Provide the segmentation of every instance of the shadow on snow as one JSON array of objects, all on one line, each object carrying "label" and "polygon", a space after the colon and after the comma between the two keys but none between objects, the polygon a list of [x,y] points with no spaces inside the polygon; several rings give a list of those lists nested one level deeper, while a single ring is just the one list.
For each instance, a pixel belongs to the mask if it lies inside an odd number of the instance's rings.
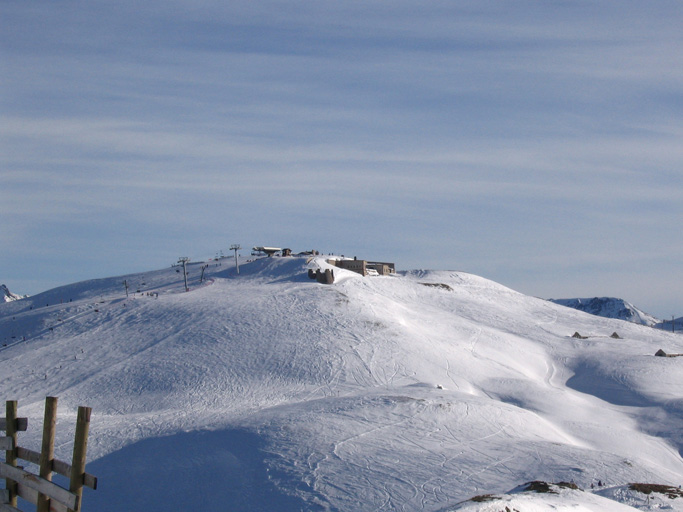
[{"label": "shadow on snow", "polygon": [[260,450],[261,440],[257,435],[243,430],[216,431],[199,431],[143,440],[88,464],[87,471],[98,476],[99,486],[96,492],[85,490],[84,507],[102,512],[112,511],[145,512],[167,511],[171,502],[175,510],[200,510],[204,512],[245,511],[278,511],[317,510],[315,506],[301,499],[281,493],[273,482],[284,477],[268,471],[264,460],[265,454]]}]

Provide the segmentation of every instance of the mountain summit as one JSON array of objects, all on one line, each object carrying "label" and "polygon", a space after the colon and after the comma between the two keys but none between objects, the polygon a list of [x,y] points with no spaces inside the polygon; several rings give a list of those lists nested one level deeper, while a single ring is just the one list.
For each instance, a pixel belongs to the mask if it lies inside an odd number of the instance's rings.
[{"label": "mountain summit", "polygon": [[[633,482],[678,486],[683,480],[683,358],[653,357],[660,348],[668,354],[683,353],[683,337],[628,322],[593,316],[515,291],[484,278],[462,272],[414,270],[387,276],[366,276],[331,265],[322,257],[271,257],[241,263],[238,272],[231,260],[223,259],[77,283],[0,305],[0,372],[4,400],[18,400],[20,416],[29,418],[29,430],[20,434],[21,447],[40,449],[45,396],[60,397],[60,423],[71,423],[78,405],[92,406],[87,471],[100,479],[98,491],[84,490],[83,510],[145,512],[184,510],[253,512],[419,510],[427,512],[455,510],[472,497],[465,510],[627,510],[632,504],[619,489]],[[560,487],[557,494],[508,493],[527,482],[571,483],[585,491]],[[74,447],[68,429],[58,427],[54,458],[68,461]],[[322,284],[308,277],[308,270],[334,270],[334,283]],[[500,496],[500,502],[485,503],[486,495]],[[676,508],[680,499],[666,502]]]}]

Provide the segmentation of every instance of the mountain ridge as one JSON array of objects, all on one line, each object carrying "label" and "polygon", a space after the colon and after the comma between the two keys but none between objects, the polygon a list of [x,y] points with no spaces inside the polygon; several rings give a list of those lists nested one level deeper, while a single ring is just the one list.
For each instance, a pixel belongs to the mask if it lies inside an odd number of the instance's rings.
[{"label": "mountain ridge", "polygon": [[673,320],[661,320],[641,310],[623,299],[611,297],[594,297],[592,298],[548,299],[551,302],[601,317],[617,319],[669,331],[683,331],[683,317]]},{"label": "mountain ridge", "polygon": [[[58,396],[64,410],[83,404],[93,407],[89,470],[108,485],[83,497],[94,509],[142,511],[176,509],[222,510],[220,503],[231,502],[234,510],[374,510],[378,508],[444,510],[483,491],[503,493],[529,480],[574,481],[587,490],[597,478],[612,487],[639,480],[676,484],[683,478],[679,361],[653,357],[658,347],[673,353],[683,352],[680,337],[634,324],[594,317],[522,294],[487,279],[462,272],[414,271],[369,278],[335,267],[335,284],[323,285],[307,278],[308,268],[329,268],[324,258],[268,258],[242,264],[239,273],[224,260],[190,264],[187,293],[178,267],[77,283],[0,306],[0,331],[14,334],[0,350],[0,367],[7,399],[19,399],[20,413],[39,425],[45,395]],[[30,448],[41,443],[37,428],[23,437]],[[60,437],[55,450],[69,454],[69,439]],[[586,339],[570,338],[578,330]],[[622,339],[608,338],[616,330]],[[174,457],[184,453],[181,466]]]},{"label": "mountain ridge", "polygon": [[642,311],[630,303],[623,299],[612,297],[594,297],[591,298],[549,299],[551,302],[582,311],[590,314],[607,318],[619,319],[648,326],[654,326],[662,322],[658,319]]}]

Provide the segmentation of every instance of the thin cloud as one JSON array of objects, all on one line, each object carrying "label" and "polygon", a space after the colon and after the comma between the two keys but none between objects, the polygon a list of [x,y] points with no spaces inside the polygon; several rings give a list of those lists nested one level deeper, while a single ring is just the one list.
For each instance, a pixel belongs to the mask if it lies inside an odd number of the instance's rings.
[{"label": "thin cloud", "polygon": [[[408,1],[352,3],[289,2],[229,3],[214,1],[124,2],[112,3],[16,2],[3,6],[3,29],[0,33],[0,183],[5,197],[0,205],[3,237],[14,245],[4,256],[19,274],[26,253],[55,259],[93,252],[100,265],[89,276],[106,267],[114,246],[154,239],[158,252],[174,251],[178,243],[205,248],[223,230],[258,238],[288,239],[307,247],[319,236],[327,245],[385,254],[400,265],[466,269],[525,286],[524,291],[538,294],[552,285],[591,284],[610,264],[623,270],[631,258],[641,268],[650,261],[665,269],[680,261],[679,243],[668,232],[683,214],[679,203],[683,188],[680,116],[683,69],[680,2],[600,2],[561,3],[433,2],[428,5]],[[649,286],[638,286],[644,301],[673,300],[666,290],[671,279],[643,273]],[[153,256],[147,246],[139,250],[141,266]],[[206,219],[227,219],[224,226]],[[54,245],[60,237],[71,245]]]}]

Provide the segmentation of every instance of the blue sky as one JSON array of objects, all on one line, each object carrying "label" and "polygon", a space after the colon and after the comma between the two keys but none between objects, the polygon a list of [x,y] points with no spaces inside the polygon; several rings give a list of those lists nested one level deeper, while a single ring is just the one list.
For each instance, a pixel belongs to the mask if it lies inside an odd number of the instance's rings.
[{"label": "blue sky", "polygon": [[76,1],[0,1],[0,280],[16,293],[36,293],[61,284],[168,266],[180,256],[205,259],[235,243],[310,249],[396,262],[398,269],[424,268],[467,271],[493,279],[522,292],[547,298],[618,296],[659,317],[683,316],[681,221],[683,217],[683,4],[677,1],[366,2]]}]

